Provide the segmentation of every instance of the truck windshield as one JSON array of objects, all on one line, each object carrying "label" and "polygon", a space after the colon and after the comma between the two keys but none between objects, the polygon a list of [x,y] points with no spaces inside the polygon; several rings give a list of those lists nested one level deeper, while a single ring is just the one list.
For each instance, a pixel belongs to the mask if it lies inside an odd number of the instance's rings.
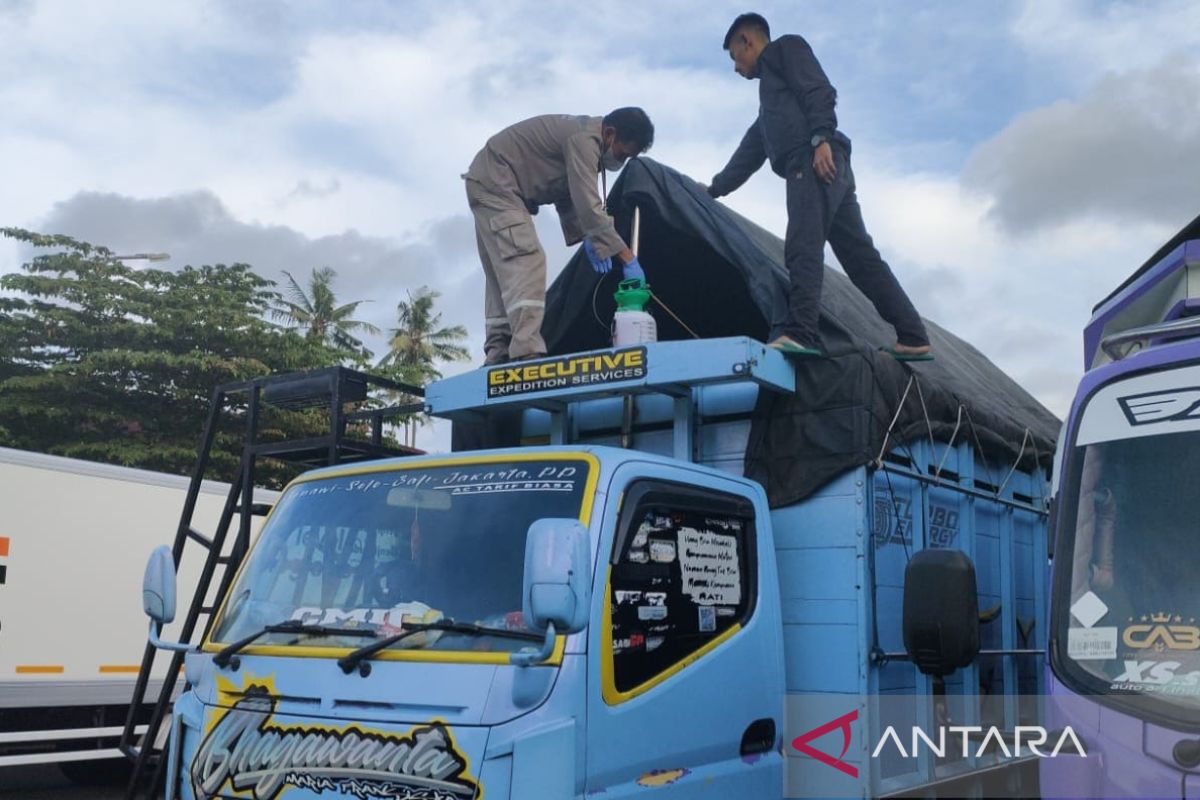
[{"label": "truck windshield", "polygon": [[1200,494],[1200,431],[1186,430],[1145,436],[1128,429],[1121,438],[1075,446],[1069,460],[1058,558],[1069,568],[1059,584],[1055,624],[1056,660],[1064,680],[1084,692],[1105,694],[1138,715],[1193,715],[1200,707],[1200,593],[1195,589],[1200,567],[1200,516],[1192,504]]},{"label": "truck windshield", "polygon": [[[405,624],[451,619],[503,630],[524,630],[521,596],[527,527],[542,517],[581,517],[591,467],[585,459],[540,459],[410,467],[301,481],[287,489],[263,530],[231,592],[212,636],[214,644],[230,643],[283,620],[342,629],[369,629],[382,638],[404,630]],[[406,638],[397,648],[485,651],[513,651],[529,645],[520,638],[428,631]],[[304,637],[302,645],[340,649],[360,647],[364,640],[359,636]],[[263,634],[254,646],[292,644],[298,638],[285,630]]]}]

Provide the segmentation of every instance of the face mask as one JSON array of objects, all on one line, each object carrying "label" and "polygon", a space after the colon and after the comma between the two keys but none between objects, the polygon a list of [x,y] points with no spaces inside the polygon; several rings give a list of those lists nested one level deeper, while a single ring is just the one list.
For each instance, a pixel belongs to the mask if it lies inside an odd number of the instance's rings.
[{"label": "face mask", "polygon": [[611,150],[605,150],[601,160],[603,167],[608,171],[617,171],[621,169],[624,163],[624,159],[619,159],[613,154]]}]

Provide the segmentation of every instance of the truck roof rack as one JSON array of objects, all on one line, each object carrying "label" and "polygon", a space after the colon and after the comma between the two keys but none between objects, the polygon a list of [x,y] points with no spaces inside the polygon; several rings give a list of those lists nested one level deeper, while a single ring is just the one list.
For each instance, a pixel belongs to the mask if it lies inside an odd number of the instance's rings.
[{"label": "truck roof rack", "polygon": [[[188,542],[195,542],[187,551],[199,549],[205,559],[198,584],[183,619],[180,640],[186,644],[204,639],[212,625],[217,607],[206,605],[206,597],[223,598],[249,547],[252,517],[267,514],[271,506],[253,501],[257,467],[263,458],[278,460],[302,469],[420,453],[415,448],[385,443],[382,429],[385,421],[425,410],[424,389],[341,366],[223,384],[214,391],[189,488],[171,549],[177,570]],[[161,784],[165,762],[159,736],[182,667],[183,652],[173,654],[145,731],[137,728],[157,650],[147,643],[118,748],[135,763],[125,798],[155,797],[154,788]],[[218,432],[229,429],[230,422],[241,427],[240,462],[214,533],[197,531],[192,521],[200,489],[210,469]],[[326,427],[322,434],[290,439],[272,438],[263,428],[265,410],[309,413]],[[208,592],[219,572],[219,585],[215,595]]]},{"label": "truck roof rack", "polygon": [[598,350],[483,368],[439,381],[430,386],[426,397],[426,412],[453,421],[477,421],[492,410],[542,410],[550,415],[550,444],[571,444],[573,406],[580,402],[621,396],[629,409],[635,395],[664,395],[674,399],[673,453],[677,459],[693,461],[696,429],[695,405],[699,386],[749,382],[771,392],[788,393],[795,391],[795,368],[783,354],[749,337],[728,337],[719,339],[664,341],[631,348]]},{"label": "truck roof rack", "polygon": [[1167,320],[1169,321],[1134,328],[1105,336],[1101,342],[1101,348],[1115,362],[1147,347],[1165,340],[1171,340],[1200,335],[1200,316]]},{"label": "truck roof rack", "polygon": [[[1140,341],[1143,346],[1153,346],[1158,338],[1151,329],[1158,325],[1200,314],[1200,218],[1196,219],[1155,254],[1152,258],[1095,308],[1091,319],[1084,330],[1084,369],[1089,370],[1113,360],[1118,360],[1141,348],[1129,347]],[[1186,325],[1178,325],[1174,335],[1179,337],[1194,336],[1197,331]]]}]

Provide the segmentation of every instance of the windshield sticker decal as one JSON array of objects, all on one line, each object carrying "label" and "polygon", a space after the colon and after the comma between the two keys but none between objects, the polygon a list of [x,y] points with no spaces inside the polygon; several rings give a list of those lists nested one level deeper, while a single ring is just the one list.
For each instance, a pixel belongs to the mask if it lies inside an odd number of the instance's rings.
[{"label": "windshield sticker decal", "polygon": [[385,492],[400,489],[448,491],[452,495],[461,495],[510,491],[537,491],[572,492],[576,490],[578,481],[586,477],[586,470],[574,465],[544,464],[530,467],[521,467],[505,465],[501,468],[482,467],[474,469],[438,469],[431,472],[414,470],[346,479],[315,481],[297,486],[294,491],[297,498],[341,493],[354,494]]},{"label": "windshield sticker decal", "polygon": [[1108,613],[1109,609],[1099,596],[1089,590],[1071,605],[1070,612],[1086,628],[1092,627]]},{"label": "windshield sticker decal", "polygon": [[353,609],[308,607],[297,608],[290,618],[303,624],[311,624],[340,627],[373,626],[401,629],[406,618],[416,622],[427,622],[432,608],[420,602],[409,602],[389,608],[357,608]]},{"label": "windshield sticker decal", "polygon": [[615,654],[623,652],[627,650],[636,650],[645,647],[646,643],[646,636],[642,633],[631,633],[630,637],[622,638],[614,638],[613,643],[613,653]]},{"label": "windshield sticker decal", "polygon": [[521,468],[501,470],[450,471],[434,489],[447,490],[453,495],[524,491],[575,492],[577,479],[584,477],[579,468],[574,466],[545,466],[535,471]]},{"label": "windshield sticker decal", "polygon": [[741,600],[740,570],[737,552],[737,537],[684,527],[678,530],[678,556],[682,577],[682,592],[699,605],[738,605]]},{"label": "windshield sticker decal", "polygon": [[495,398],[553,390],[575,388],[642,379],[647,375],[647,352],[645,346],[598,354],[556,358],[515,366],[505,366],[489,369],[487,373],[487,397]]},{"label": "windshield sticker decal", "polygon": [[1112,660],[1118,657],[1117,641],[1118,637],[1118,629],[1114,627],[1102,627],[1100,628],[1072,628],[1068,630],[1068,656],[1075,660]]},{"label": "windshield sticker decal", "polygon": [[1123,663],[1124,671],[1113,680],[1109,690],[1115,691],[1176,695],[1200,695],[1200,670],[1177,672],[1182,665],[1180,661],[1126,660]]},{"label": "windshield sticker decal", "polygon": [[698,628],[700,632],[714,632],[716,629],[716,614],[715,607],[711,606],[698,606]]},{"label": "windshield sticker decal", "polygon": [[618,606],[627,605],[636,605],[640,604],[643,598],[643,591],[615,590],[615,596]]},{"label": "windshield sticker decal", "polygon": [[644,621],[657,621],[666,620],[668,613],[666,606],[651,606],[639,606],[637,611],[639,620]]},{"label": "windshield sticker decal", "polygon": [[671,563],[675,561],[676,557],[676,545],[674,541],[660,540],[651,540],[649,543],[649,553],[651,561],[658,563]]},{"label": "windshield sticker decal", "polygon": [[647,546],[649,532],[659,532],[659,529],[654,527],[649,521],[644,521],[639,526],[634,536],[630,545],[633,548],[643,548]]},{"label": "windshield sticker decal", "polygon": [[1200,650],[1200,627],[1196,626],[1194,617],[1185,618],[1181,615],[1164,612],[1158,612],[1147,615],[1143,614],[1139,618],[1129,617],[1130,624],[1125,627],[1122,636],[1122,641],[1126,646],[1140,650],[1150,649],[1160,653],[1168,650],[1177,651],[1191,651]]},{"label": "windshield sticker decal", "polygon": [[257,800],[274,800],[286,787],[306,788],[318,793],[328,791],[358,798],[391,798],[395,800],[446,800],[477,797],[481,787],[469,773],[468,761],[454,741],[448,726],[440,721],[414,727],[403,735],[359,728],[353,725],[335,730],[324,727],[274,723],[275,702],[262,686],[255,686],[214,724],[198,749],[190,772],[194,794],[207,797],[223,791],[248,792]]}]

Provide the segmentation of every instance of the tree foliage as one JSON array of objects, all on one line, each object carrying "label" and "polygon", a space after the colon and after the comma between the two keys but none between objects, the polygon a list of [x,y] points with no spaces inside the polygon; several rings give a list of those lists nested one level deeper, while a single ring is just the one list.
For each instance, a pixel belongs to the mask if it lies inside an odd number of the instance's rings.
[{"label": "tree foliage", "polygon": [[[282,328],[264,319],[280,300],[271,283],[244,264],[189,267],[176,271],[136,268],[121,262],[107,249],[66,237],[42,235],[15,228],[2,228],[3,235],[51,252],[38,254],[18,272],[0,277],[0,445],[183,474],[192,468],[212,392],[220,384],[276,373],[330,366],[340,362],[345,353],[322,340]],[[215,476],[228,480],[236,469],[241,430],[222,431],[224,445],[214,456]],[[268,421],[277,436],[311,427],[314,421],[301,415],[281,415]]]},{"label": "tree foliage", "polygon": [[[401,300],[397,306],[398,327],[389,331],[388,352],[378,363],[378,369],[395,380],[413,385],[423,386],[442,377],[439,367],[441,363],[470,360],[469,352],[459,343],[467,338],[467,330],[462,326],[441,326],[441,313],[434,311],[434,304],[440,293],[423,286],[413,292],[408,292],[408,301]],[[404,420],[406,445],[415,446],[416,428],[427,420],[423,414]],[[397,402],[409,402],[414,398],[397,398]]]},{"label": "tree foliage", "polygon": [[388,370],[396,379],[421,386],[443,376],[438,368],[440,362],[469,361],[469,352],[459,343],[467,338],[467,331],[462,325],[441,327],[441,313],[434,311],[434,304],[440,293],[423,286],[413,292],[408,292],[408,300],[399,302],[397,308],[398,326],[389,331],[388,353],[380,360],[378,366]]},{"label": "tree foliage", "polygon": [[363,365],[371,359],[372,353],[354,333],[361,332],[376,334],[380,332],[376,325],[351,318],[363,300],[338,305],[332,282],[337,273],[330,266],[313,269],[306,292],[288,270],[283,273],[288,279],[289,299],[282,299],[272,311],[275,318],[289,321],[294,329],[302,330],[310,340],[345,352],[349,360]]}]

